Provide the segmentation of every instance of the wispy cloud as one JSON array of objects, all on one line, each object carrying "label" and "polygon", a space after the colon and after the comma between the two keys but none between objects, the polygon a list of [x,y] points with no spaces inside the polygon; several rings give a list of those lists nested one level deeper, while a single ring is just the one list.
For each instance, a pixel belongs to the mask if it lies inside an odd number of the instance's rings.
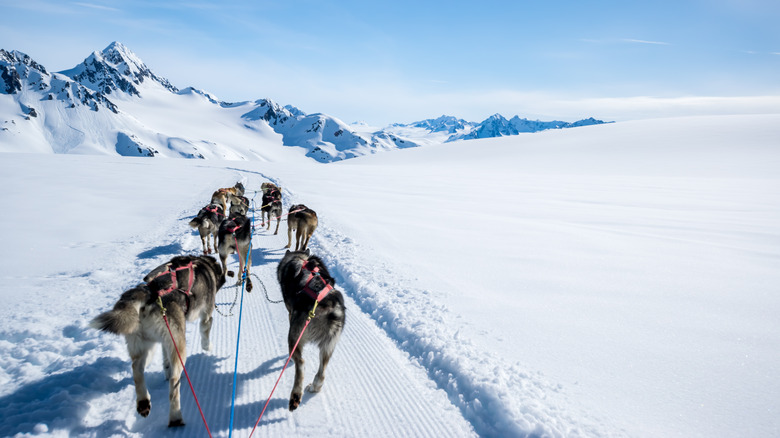
[{"label": "wispy cloud", "polygon": [[106,6],[97,4],[89,3],[75,2],[72,4],[79,6],[94,9],[106,11],[117,12],[121,12],[121,10],[116,8]]},{"label": "wispy cloud", "polygon": [[633,43],[643,44],[660,45],[672,45],[669,43],[665,42],[653,41],[634,39],[625,39],[621,40],[624,42]]}]

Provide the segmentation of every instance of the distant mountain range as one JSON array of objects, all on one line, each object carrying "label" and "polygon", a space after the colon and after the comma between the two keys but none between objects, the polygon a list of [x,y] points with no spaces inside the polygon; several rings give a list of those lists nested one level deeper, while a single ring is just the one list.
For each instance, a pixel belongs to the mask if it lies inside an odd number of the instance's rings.
[{"label": "distant mountain range", "polygon": [[337,118],[321,113],[308,114],[291,105],[282,106],[268,99],[239,102],[225,102],[210,93],[191,87],[180,90],[164,78],[156,75],[131,50],[115,41],[101,52],[94,52],[74,68],[52,74],[25,53],[0,49],[0,151],[116,154],[130,156],[152,156],[257,160],[274,159],[281,145],[289,146],[320,162],[331,162],[383,151],[451,141],[493,137],[606,123],[592,118],[570,123],[560,121],[542,122],[514,117],[508,120],[497,114],[480,123],[444,116],[408,124],[394,124],[379,130],[366,131],[364,127],[346,124]]}]

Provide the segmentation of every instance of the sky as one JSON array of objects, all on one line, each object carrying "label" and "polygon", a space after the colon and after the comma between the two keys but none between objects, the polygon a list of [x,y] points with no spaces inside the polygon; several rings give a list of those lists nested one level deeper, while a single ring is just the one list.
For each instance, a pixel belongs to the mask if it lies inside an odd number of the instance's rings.
[{"label": "sky", "polygon": [[780,3],[775,0],[575,1],[351,1],[316,0],[264,1],[160,1],[94,0],[90,1],[0,0],[0,48],[25,52],[52,72],[71,68],[116,40],[130,48],[156,73],[180,88],[191,86],[211,92],[226,102],[269,98],[283,105],[291,104],[308,113],[324,112],[350,123],[359,120],[374,124],[405,123],[446,114],[478,122],[493,114],[572,121],[587,117],[618,120],[705,114],[780,113]]}]

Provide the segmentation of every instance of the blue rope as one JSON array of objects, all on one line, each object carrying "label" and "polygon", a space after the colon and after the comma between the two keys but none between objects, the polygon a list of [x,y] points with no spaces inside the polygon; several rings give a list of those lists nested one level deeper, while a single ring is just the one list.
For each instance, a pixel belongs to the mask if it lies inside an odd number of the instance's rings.
[{"label": "blue rope", "polygon": [[236,394],[237,380],[237,372],[239,348],[240,342],[241,324],[243,305],[244,291],[244,287],[248,278],[246,274],[248,270],[248,258],[252,248],[252,235],[254,231],[254,223],[255,219],[254,214],[254,196],[252,199],[253,212],[252,217],[252,232],[250,235],[250,241],[247,254],[244,259],[245,261],[245,268],[241,275],[242,275],[242,282],[240,306],[238,320],[238,329],[236,347],[232,394],[230,414],[229,437],[230,438],[232,437]]}]

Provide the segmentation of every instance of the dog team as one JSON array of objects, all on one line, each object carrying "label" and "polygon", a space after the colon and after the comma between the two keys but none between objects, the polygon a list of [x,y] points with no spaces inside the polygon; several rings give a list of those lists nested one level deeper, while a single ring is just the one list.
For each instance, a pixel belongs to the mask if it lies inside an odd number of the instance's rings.
[{"label": "dog team", "polygon": [[[124,336],[130,358],[136,393],[136,410],[144,418],[151,412],[150,394],[145,384],[144,371],[156,343],[162,344],[164,373],[169,383],[169,427],[184,426],[180,405],[180,378],[186,362],[186,347],[185,330],[186,322],[200,319],[201,347],[208,352],[210,348],[210,334],[217,293],[233,273],[227,270],[226,258],[235,252],[238,256],[239,271],[245,275],[247,292],[253,288],[250,279],[252,224],[247,215],[250,210],[249,201],[244,195],[244,185],[238,181],[234,187],[217,189],[210,200],[188,224],[197,230],[202,240],[203,256],[177,256],[148,273],[140,284],[124,292],[111,310],[98,315],[89,324],[95,329]],[[314,393],[321,391],[325,371],[343,329],[345,318],[344,296],[334,288],[335,281],[320,258],[310,253],[308,243],[318,224],[317,214],[301,203],[290,207],[288,214],[288,249],[292,243],[292,232],[296,233],[295,251],[288,250],[277,266],[277,277],[288,314],[288,350],[295,364],[295,376],[288,409],[292,412],[300,405],[303,392],[304,364],[301,351],[306,343],[317,343],[320,353],[319,368],[307,391]],[[261,184],[263,224],[270,230],[272,217],[277,219],[275,235],[282,217],[282,189],[269,181]],[[294,345],[306,326],[298,348],[293,352]],[[307,327],[306,322],[314,308],[316,312]],[[218,253],[221,264],[209,254],[213,252]]]}]

